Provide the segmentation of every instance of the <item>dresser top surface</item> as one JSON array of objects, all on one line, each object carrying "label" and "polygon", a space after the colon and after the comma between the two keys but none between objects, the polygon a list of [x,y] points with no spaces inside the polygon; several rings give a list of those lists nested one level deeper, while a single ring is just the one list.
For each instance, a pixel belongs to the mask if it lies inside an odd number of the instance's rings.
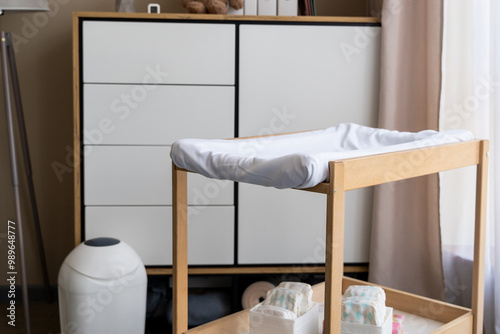
[{"label": "dresser top surface", "polygon": [[139,13],[96,12],[73,12],[73,17],[77,19],[109,19],[128,20],[177,20],[212,21],[222,22],[241,21],[268,22],[302,22],[330,23],[375,24],[380,24],[380,18],[372,17],[350,17],[318,16],[296,16],[292,17],[282,16],[259,16],[237,15],[192,14],[186,13],[163,13],[159,14]]}]

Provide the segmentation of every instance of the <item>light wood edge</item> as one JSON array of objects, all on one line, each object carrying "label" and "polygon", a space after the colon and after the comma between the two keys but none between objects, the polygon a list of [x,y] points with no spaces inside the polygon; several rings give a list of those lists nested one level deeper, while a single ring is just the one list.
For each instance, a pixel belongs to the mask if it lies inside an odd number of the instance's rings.
[{"label": "light wood edge", "polygon": [[[209,334],[231,334],[248,332],[250,328],[249,314],[249,310],[247,309],[228,316],[194,328],[185,332],[187,334],[194,334],[198,333]],[[322,303],[324,294],[324,283],[320,283],[312,287],[313,291],[313,301]]]},{"label": "light wood edge", "polygon": [[[340,160],[346,165],[346,170],[345,191],[348,191],[380,184],[392,182],[462,167],[474,165],[478,164],[478,154],[474,154],[479,150],[479,141],[472,141],[460,143],[441,145],[418,149],[395,152],[363,157]],[[407,174],[403,174],[397,169],[411,165],[412,156],[418,154],[428,154],[426,161],[420,163],[416,166],[412,166],[413,170]],[[328,182],[322,182],[313,187],[301,189],[293,188],[299,190],[327,194],[329,193],[330,186]],[[455,154],[459,152],[463,153],[464,149],[471,154]],[[186,171],[190,171],[183,169],[179,169]]]},{"label": "light wood edge", "polygon": [[172,166],[173,170],[181,171],[181,172],[196,173],[191,171],[190,171],[186,169],[178,167],[175,165]]},{"label": "light wood edge", "polygon": [[479,163],[479,152],[480,140],[441,145],[409,150],[348,159],[343,160],[346,170],[346,176],[345,187],[346,191],[382,184],[435,173],[467,166],[475,165]]},{"label": "light wood edge", "polygon": [[473,331],[474,334],[483,333],[484,304],[485,260],[486,230],[487,204],[487,197],[488,185],[487,181],[488,175],[488,163],[489,141],[481,141],[478,155],[479,163],[477,167],[476,180],[476,204],[475,221],[474,244],[473,278],[472,287],[472,312],[474,316]]},{"label": "light wood edge", "polygon": [[330,184],[326,182],[321,182],[323,183],[320,183],[315,186],[308,188],[299,189],[295,188],[293,189],[299,190],[311,192],[326,194],[328,195],[330,192]]},{"label": "light wood edge", "polygon": [[189,13],[163,13],[159,14],[137,13],[98,12],[73,12],[77,17],[86,18],[100,18],[123,19],[144,19],[177,20],[187,20],[216,21],[220,22],[227,21],[238,21],[293,22],[302,22],[353,23],[367,23],[380,24],[381,22],[380,18],[374,17],[366,17],[314,16],[258,16],[236,15],[193,14]]},{"label": "light wood edge", "polygon": [[178,170],[172,162],[172,197],[173,201],[172,210],[173,217],[172,224],[172,258],[173,264],[172,268],[173,296],[172,300],[173,310],[173,324],[172,328],[173,334],[180,334],[188,329],[188,234],[187,191],[187,173],[183,171]]},{"label": "light wood edge", "polygon": [[435,330],[428,334],[448,334],[467,333],[471,333],[473,324],[473,317],[472,312],[467,312],[467,313],[452,321],[447,323]]},{"label": "light wood edge", "polygon": [[79,54],[79,21],[77,16],[73,14],[72,27],[73,31],[72,35],[73,51],[73,140],[74,162],[74,230],[75,246],[81,243],[82,239],[81,231],[82,225],[81,219],[82,219],[81,205],[82,201],[81,194],[81,172],[80,131],[80,89]]},{"label": "light wood edge", "polygon": [[[200,267],[188,268],[188,275],[217,275],[248,274],[291,274],[298,273],[321,274],[325,273],[325,266],[306,266],[270,267]],[[364,273],[368,272],[369,267],[364,265],[355,266],[345,265],[343,272],[346,273]],[[172,268],[146,268],[147,275],[172,275]]]},{"label": "light wood edge", "polygon": [[327,199],[326,233],[325,266],[325,288],[324,329],[325,334],[340,334],[341,330],[340,322],[341,308],[341,300],[339,297],[341,294],[343,271],[343,256],[344,222],[345,192],[344,188],[345,174],[345,167],[343,162],[329,162],[329,168],[330,188],[328,192]]},{"label": "light wood edge", "polygon": [[194,333],[213,334],[229,334],[249,332],[250,328],[250,323],[249,318],[250,310],[246,309],[230,315],[213,321],[196,327],[190,330],[183,332],[185,333],[196,334]]},{"label": "light wood edge", "polygon": [[313,301],[319,303],[320,303],[324,302],[325,290],[325,282],[321,282],[312,286],[313,293],[312,300]]},{"label": "light wood edge", "polygon": [[[454,305],[444,302],[401,291],[394,289],[382,286],[386,294],[386,304],[395,309],[417,315],[425,318],[434,320],[445,323],[449,323],[462,316],[471,312],[470,309]],[[342,284],[342,293],[346,290],[349,285],[377,285],[352,278],[344,277]]]}]

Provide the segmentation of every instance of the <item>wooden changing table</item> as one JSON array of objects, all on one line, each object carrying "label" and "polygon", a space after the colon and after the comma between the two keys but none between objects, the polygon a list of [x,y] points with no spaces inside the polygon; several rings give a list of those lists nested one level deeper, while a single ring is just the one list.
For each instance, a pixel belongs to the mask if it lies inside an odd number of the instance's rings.
[{"label": "wooden changing table", "polygon": [[[472,294],[472,308],[468,309],[387,288],[387,305],[399,310],[442,322],[445,324],[431,333],[482,333],[483,321],[486,216],[486,206],[489,142],[483,139],[465,142],[335,161],[329,162],[329,182],[323,182],[314,187],[302,190],[327,194],[326,251],[324,293],[325,311],[325,334],[340,334],[341,295],[348,285],[369,283],[343,278],[343,248],[345,191],[367,187],[473,165],[477,165],[475,231]],[[248,331],[248,311],[243,311],[187,332],[188,300],[187,227],[187,171],[173,165],[173,333],[243,333]],[[319,286],[315,295],[322,294]]]}]

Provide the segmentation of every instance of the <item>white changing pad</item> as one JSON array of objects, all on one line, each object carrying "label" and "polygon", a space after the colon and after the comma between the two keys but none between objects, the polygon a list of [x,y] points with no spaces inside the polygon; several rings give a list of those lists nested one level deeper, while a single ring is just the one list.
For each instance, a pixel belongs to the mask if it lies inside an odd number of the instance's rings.
[{"label": "white changing pad", "polygon": [[394,131],[372,128],[350,123],[346,123],[330,128],[293,134],[248,139],[230,140],[182,139],[172,144],[171,157],[176,166],[216,179],[229,180],[279,188],[309,188],[326,180],[329,174],[328,167],[329,161],[426,147],[471,140],[475,139],[470,131],[462,130],[454,130],[443,132],[427,130],[416,133]]}]

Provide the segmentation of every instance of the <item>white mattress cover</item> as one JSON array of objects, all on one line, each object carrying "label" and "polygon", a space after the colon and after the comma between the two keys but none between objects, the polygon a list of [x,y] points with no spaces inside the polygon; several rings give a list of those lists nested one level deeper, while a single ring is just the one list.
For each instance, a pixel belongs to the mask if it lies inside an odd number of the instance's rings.
[{"label": "white mattress cover", "polygon": [[394,131],[367,127],[351,123],[345,123],[325,129],[278,136],[234,140],[218,139],[182,139],[172,144],[171,157],[176,166],[198,173],[210,178],[229,180],[279,188],[308,188],[327,180],[329,161],[433,146],[450,143],[473,140],[473,134],[466,130],[453,130],[442,132],[427,130],[415,133]]}]

